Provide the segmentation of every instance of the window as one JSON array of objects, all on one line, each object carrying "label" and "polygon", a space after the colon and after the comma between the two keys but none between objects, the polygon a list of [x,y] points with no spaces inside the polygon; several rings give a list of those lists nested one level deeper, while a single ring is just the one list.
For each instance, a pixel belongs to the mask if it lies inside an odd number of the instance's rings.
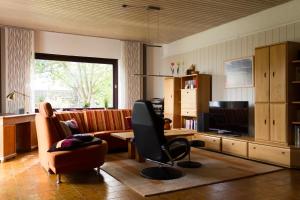
[{"label": "window", "polygon": [[32,86],[35,108],[37,108],[40,102],[47,101],[51,103],[54,108],[97,108],[112,107],[117,108],[117,104],[118,100],[117,95],[117,81],[118,77],[117,70],[117,59],[105,59],[85,57],[67,56],[37,53],[34,58],[36,58],[33,73]]}]

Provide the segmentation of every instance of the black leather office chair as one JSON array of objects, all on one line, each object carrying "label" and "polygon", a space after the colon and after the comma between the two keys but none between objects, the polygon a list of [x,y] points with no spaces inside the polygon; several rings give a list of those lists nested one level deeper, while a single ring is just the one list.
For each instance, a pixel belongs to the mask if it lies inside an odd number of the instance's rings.
[{"label": "black leather office chair", "polygon": [[136,101],[133,107],[132,122],[132,126],[134,134],[134,139],[135,145],[137,149],[141,156],[145,158],[146,160],[155,162],[159,164],[159,167],[154,167],[146,168],[141,171],[141,176],[152,179],[165,180],[174,179],[183,176],[183,174],[180,170],[170,167],[166,167],[166,165],[173,166],[175,161],[184,158],[190,151],[190,146],[188,141],[184,138],[177,138],[167,141],[164,135],[164,121],[162,118],[155,114],[151,102],[139,100],[140,101]]}]

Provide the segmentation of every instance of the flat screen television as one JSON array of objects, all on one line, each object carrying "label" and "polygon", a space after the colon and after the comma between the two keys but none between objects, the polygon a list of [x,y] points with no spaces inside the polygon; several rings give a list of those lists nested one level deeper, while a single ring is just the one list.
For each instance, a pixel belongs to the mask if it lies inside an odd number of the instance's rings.
[{"label": "flat screen television", "polygon": [[248,135],[249,115],[248,101],[212,101],[210,102],[209,103],[209,130],[212,131],[217,131],[218,133],[227,134],[244,135]]}]

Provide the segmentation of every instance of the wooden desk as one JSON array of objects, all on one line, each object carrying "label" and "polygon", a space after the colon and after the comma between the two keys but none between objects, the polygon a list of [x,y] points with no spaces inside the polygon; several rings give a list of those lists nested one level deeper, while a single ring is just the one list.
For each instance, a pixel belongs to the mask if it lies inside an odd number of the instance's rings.
[{"label": "wooden desk", "polygon": [[[132,131],[128,132],[112,133],[111,132],[111,136],[127,141],[128,145],[128,158],[133,159],[135,159],[140,162],[143,162],[144,160],[138,153],[136,150],[134,143],[132,141],[134,134]],[[165,130],[164,132],[165,137],[169,139],[175,137],[185,137],[192,136],[197,132],[193,130],[183,129],[172,129],[170,130]]]},{"label": "wooden desk", "polygon": [[23,114],[21,115],[14,115],[0,116],[0,161],[4,162],[4,161],[8,159],[16,156],[16,151],[27,151],[33,148],[37,147],[37,142],[35,124],[35,114]]}]

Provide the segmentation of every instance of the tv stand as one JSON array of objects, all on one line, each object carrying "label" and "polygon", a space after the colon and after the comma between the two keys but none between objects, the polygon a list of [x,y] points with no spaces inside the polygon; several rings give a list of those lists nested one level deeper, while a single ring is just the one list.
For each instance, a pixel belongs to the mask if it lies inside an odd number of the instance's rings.
[{"label": "tv stand", "polygon": [[220,152],[245,158],[249,157],[248,156],[248,149],[247,151],[248,145],[248,141],[254,141],[254,137],[245,136],[241,135],[221,134],[218,134],[217,132],[198,132],[194,135],[194,139],[199,140],[203,140],[205,143],[205,148],[209,150]]},{"label": "tv stand", "polygon": [[236,156],[252,160],[255,160],[263,162],[291,168],[300,168],[300,149],[292,146],[286,146],[274,145],[273,143],[257,142],[254,137],[241,135],[242,136],[236,137],[225,134],[219,134],[216,132],[195,132],[193,139],[196,140],[201,140],[205,142],[205,149],[222,153]]}]

